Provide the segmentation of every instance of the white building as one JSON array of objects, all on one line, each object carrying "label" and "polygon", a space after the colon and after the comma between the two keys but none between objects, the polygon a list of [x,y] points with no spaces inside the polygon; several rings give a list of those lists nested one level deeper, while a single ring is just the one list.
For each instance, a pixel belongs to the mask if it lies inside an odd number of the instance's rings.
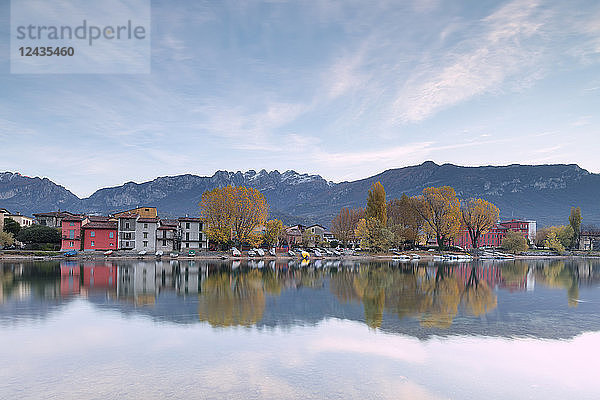
[{"label": "white building", "polygon": [[181,251],[194,250],[208,250],[208,240],[206,235],[204,232],[204,224],[201,218],[183,217],[178,219],[179,224],[180,246]]}]

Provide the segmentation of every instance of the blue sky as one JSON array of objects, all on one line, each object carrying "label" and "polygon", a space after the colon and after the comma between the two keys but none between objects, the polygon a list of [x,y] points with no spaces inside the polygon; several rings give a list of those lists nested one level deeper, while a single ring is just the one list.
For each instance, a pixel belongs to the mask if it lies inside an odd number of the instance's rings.
[{"label": "blue sky", "polygon": [[183,173],[211,175],[217,170],[277,169],[320,174],[333,181],[360,179],[387,169],[416,164],[428,160],[468,165],[575,163],[593,172],[600,172],[600,113],[600,4],[596,1],[390,1],[276,1],[258,2],[152,1],[152,57],[150,74],[51,74],[25,75],[9,74],[9,1],[0,0],[0,139],[1,146],[0,171],[13,171],[32,176],[45,176],[84,197],[101,187]]}]

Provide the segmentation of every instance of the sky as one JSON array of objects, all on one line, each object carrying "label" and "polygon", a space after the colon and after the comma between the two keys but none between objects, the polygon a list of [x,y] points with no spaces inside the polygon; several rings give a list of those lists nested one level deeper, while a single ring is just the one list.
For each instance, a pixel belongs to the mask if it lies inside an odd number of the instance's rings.
[{"label": "sky", "polygon": [[418,164],[427,160],[473,166],[483,165],[575,163],[592,172],[600,172],[600,3],[596,1],[445,1],[427,0],[387,1],[179,1],[151,1],[151,72],[138,74],[10,74],[10,1],[0,0],[0,170],[49,178],[83,197],[102,187],[184,173],[211,175],[218,170],[289,170],[320,175],[334,182],[368,177],[383,170]]}]

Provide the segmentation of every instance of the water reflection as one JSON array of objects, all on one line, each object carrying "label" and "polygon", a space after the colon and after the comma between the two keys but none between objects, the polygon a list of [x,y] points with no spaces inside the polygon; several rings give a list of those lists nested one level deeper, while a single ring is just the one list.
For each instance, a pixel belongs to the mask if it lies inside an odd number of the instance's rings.
[{"label": "water reflection", "polygon": [[[597,287],[600,280],[600,264],[595,261],[512,261],[500,263],[475,262],[458,264],[371,262],[323,262],[306,266],[291,262],[201,262],[197,261],[117,262],[3,263],[0,268],[0,323],[42,317],[76,298],[83,298],[100,308],[145,315],[161,321],[183,323],[206,322],[214,327],[246,326],[266,327],[313,324],[330,317],[360,321],[370,327],[422,337],[435,334],[475,332],[496,335],[548,335],[547,326],[556,318],[567,315],[572,323],[556,333],[559,337],[572,335],[589,328],[599,329],[598,313],[576,312],[577,307],[591,300],[580,300],[581,289]],[[599,295],[597,290],[587,290],[593,304]],[[531,326],[532,314],[540,326]]]}]

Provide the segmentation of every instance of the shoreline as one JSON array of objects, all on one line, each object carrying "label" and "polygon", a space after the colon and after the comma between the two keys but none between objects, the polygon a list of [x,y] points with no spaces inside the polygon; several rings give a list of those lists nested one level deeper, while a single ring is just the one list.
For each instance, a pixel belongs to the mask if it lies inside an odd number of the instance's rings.
[{"label": "shoreline", "polygon": [[[106,256],[102,254],[82,254],[75,256],[33,254],[29,255],[0,253],[0,262],[15,261],[78,261],[82,262],[89,261],[174,261],[267,261],[302,261],[302,257],[292,257],[288,255],[275,256],[251,257],[245,255],[236,257],[224,252],[211,252],[211,254],[200,254],[193,256],[184,256],[172,257],[168,256],[157,257],[153,255],[114,255]],[[502,261],[548,259],[599,259],[600,255],[596,254],[582,255],[551,255],[547,254],[535,255],[515,255],[511,258],[501,259],[492,259],[473,256],[472,260],[434,260],[443,254],[437,253],[419,254],[421,259],[399,260],[397,255],[389,254],[365,254],[319,257],[311,256],[308,260],[313,261],[321,260],[326,261],[400,261],[405,263],[416,262],[433,262],[460,263],[476,261],[490,261],[495,262]]]}]

